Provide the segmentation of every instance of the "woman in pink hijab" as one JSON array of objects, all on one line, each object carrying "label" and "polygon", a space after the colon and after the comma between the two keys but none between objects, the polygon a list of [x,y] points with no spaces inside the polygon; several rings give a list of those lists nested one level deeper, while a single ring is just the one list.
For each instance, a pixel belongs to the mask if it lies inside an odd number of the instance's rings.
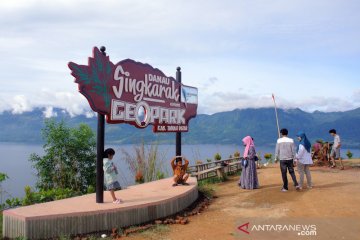
[{"label": "woman in pink hijab", "polygon": [[242,166],[242,170],[240,179],[239,186],[244,189],[255,189],[259,188],[259,184],[257,175],[256,164],[257,159],[254,142],[251,136],[246,136],[246,137],[242,139],[243,145],[244,143],[245,148],[243,156],[244,159],[241,164]]}]

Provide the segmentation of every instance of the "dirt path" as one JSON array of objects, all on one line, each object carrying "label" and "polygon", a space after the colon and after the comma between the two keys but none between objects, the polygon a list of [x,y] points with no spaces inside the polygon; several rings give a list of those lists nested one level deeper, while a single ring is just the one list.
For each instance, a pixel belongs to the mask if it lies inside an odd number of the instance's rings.
[{"label": "dirt path", "polygon": [[[321,167],[313,167],[311,171],[314,185],[314,189],[305,189],[297,193],[291,185],[288,192],[284,193],[280,191],[282,184],[280,170],[278,164],[262,169],[257,170],[261,188],[256,190],[242,190],[237,185],[238,177],[232,177],[226,182],[217,185],[215,194],[218,198],[214,199],[209,208],[201,214],[190,218],[190,223],[186,225],[171,225],[167,230],[149,235],[138,234],[128,238],[130,239],[169,239],[173,240],[188,239],[215,239],[219,240],[226,239],[360,239],[360,168],[347,168],[343,171]],[[244,232],[238,229],[242,224]]]}]

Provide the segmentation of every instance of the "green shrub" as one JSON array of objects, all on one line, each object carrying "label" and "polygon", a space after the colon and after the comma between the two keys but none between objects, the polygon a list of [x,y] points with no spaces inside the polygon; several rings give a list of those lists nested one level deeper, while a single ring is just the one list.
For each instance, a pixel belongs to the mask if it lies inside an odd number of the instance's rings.
[{"label": "green shrub", "polygon": [[216,161],[220,161],[222,157],[221,157],[220,153],[216,153],[214,156],[214,158]]},{"label": "green shrub", "polygon": [[218,183],[223,182],[222,179],[221,179],[217,177],[213,177],[211,178],[203,179],[198,181],[198,186],[200,186],[205,185]]},{"label": "green shrub", "polygon": [[234,158],[239,158],[240,156],[240,152],[238,151],[237,150],[234,154]]},{"label": "green shrub", "polygon": [[215,186],[213,185],[201,185],[203,186],[198,186],[198,191],[205,195],[208,198],[212,198],[214,194],[215,190]]},{"label": "green shrub", "polygon": [[59,188],[57,189],[41,190],[38,192],[34,192],[29,186],[25,186],[25,196],[22,200],[22,205],[24,206],[33,204],[38,203],[48,202],[50,201],[59,200],[72,197],[81,195],[82,193],[81,192],[77,192],[67,188],[63,189]]},{"label": "green shrub", "polygon": [[[37,203],[41,203],[68,198],[81,195],[83,193],[79,192],[76,192],[70,189],[57,189],[41,190],[38,192],[33,191],[29,185],[24,188],[25,194],[24,198],[20,199],[18,198],[14,198],[6,199],[5,203],[7,204],[3,206],[3,209],[4,207],[11,208],[19,206],[24,206],[31,205]],[[95,191],[94,187],[89,187],[89,194],[91,191]]]},{"label": "green shrub", "polygon": [[348,159],[352,159],[353,155],[353,153],[349,150],[347,150],[346,155],[348,158]]},{"label": "green shrub", "polygon": [[96,190],[94,186],[90,185],[89,185],[87,189],[87,193],[95,193]]},{"label": "green shrub", "polygon": [[273,155],[270,153],[266,153],[265,152],[264,157],[267,161],[267,162],[272,163],[272,161]]},{"label": "green shrub", "polygon": [[166,178],[165,177],[165,173],[159,170],[158,169],[156,176],[157,174],[157,178],[156,179],[158,180]]},{"label": "green shrub", "polygon": [[0,210],[2,210],[5,206],[6,205],[2,202],[3,200],[3,192],[4,192],[1,185],[2,182],[9,178],[5,173],[1,173],[0,171]]},{"label": "green shrub", "polygon": [[11,208],[15,207],[23,205],[22,204],[22,200],[18,198],[13,198],[9,199],[6,199],[5,203],[6,203],[6,205],[4,204],[4,209],[5,207],[6,206],[7,208]]},{"label": "green shrub", "polygon": [[215,184],[223,182],[227,180],[227,178],[225,175],[224,178],[214,177],[201,180],[198,181],[198,190],[207,197],[210,198],[212,197],[215,191],[216,187],[216,185]]}]

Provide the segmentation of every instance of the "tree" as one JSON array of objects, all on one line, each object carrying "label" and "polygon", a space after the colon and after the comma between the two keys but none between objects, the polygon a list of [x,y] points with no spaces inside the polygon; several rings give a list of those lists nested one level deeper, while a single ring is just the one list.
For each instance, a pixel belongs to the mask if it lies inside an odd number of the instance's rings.
[{"label": "tree", "polygon": [[31,155],[29,160],[33,163],[33,167],[36,169],[38,178],[36,186],[41,190],[46,190],[60,188],[66,188],[85,193],[89,187],[95,186],[96,176],[95,170],[96,168],[96,144],[95,135],[89,126],[85,124],[81,124],[76,128],[71,128],[67,127],[64,121],[58,123],[51,119],[45,121],[45,126],[42,130],[42,136],[45,142],[44,146],[45,155],[42,157],[34,153]]},{"label": "tree", "polygon": [[8,179],[8,176],[4,173],[0,172],[0,211],[3,207],[3,194],[4,190],[2,188],[1,183],[7,179]]}]

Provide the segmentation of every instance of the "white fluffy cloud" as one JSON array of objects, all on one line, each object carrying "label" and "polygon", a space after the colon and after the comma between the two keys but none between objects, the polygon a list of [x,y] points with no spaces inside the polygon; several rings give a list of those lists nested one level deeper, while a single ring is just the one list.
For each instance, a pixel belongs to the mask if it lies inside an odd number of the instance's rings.
[{"label": "white fluffy cloud", "polygon": [[[240,89],[235,92],[216,92],[210,95],[210,94],[205,97],[206,101],[201,102],[203,103],[199,108],[200,113],[214,113],[224,111],[230,111],[237,108],[239,109],[250,108],[274,107],[274,103],[272,99],[272,94],[254,95],[245,93]],[[275,96],[276,103],[277,107],[286,109],[293,108],[299,108],[303,110],[311,112],[317,110],[328,112],[333,111],[339,111],[350,110],[357,107],[350,101],[344,100],[340,98],[334,97],[309,97],[295,101],[289,101],[281,97]]]},{"label": "white fluffy cloud", "polygon": [[355,101],[358,103],[360,103],[360,89],[356,89],[358,90],[355,90],[352,96],[352,97],[354,100]]},{"label": "white fluffy cloud", "polygon": [[183,67],[184,84],[199,87],[199,111],[206,113],[250,107],[272,107],[271,93],[276,92],[279,107],[299,107],[305,110],[347,110],[360,102],[359,89],[350,97],[345,95],[358,86],[360,54],[360,18],[358,12],[360,4],[357,0],[340,1],[276,0],[269,2],[257,0],[248,1],[226,0],[222,1],[210,0],[175,0],[170,2],[163,0],[152,1],[114,0],[105,1],[89,0],[54,0],[50,1],[32,0],[0,0],[0,55],[0,111],[8,110],[19,113],[43,106],[47,109],[44,114],[52,115],[51,107],[65,108],[71,115],[84,114],[89,116],[93,114],[83,96],[76,92],[76,86],[66,65],[68,61],[85,64],[93,46],[105,45],[112,61],[116,62],[126,58],[149,63],[167,73],[174,73],[177,66]]},{"label": "white fluffy cloud", "polygon": [[16,114],[20,114],[24,112],[32,110],[32,108],[31,104],[28,100],[24,95],[15,95],[13,99],[11,105],[11,109],[12,113]]},{"label": "white fluffy cloud", "polygon": [[33,110],[35,108],[45,108],[43,113],[45,117],[49,117],[54,116],[54,108],[58,108],[63,109],[72,116],[81,115],[85,115],[89,117],[94,116],[92,112],[86,99],[80,94],[76,92],[54,92],[50,90],[46,89],[42,89],[37,95],[28,96],[22,95],[17,95],[12,98],[7,98],[2,101],[4,104],[0,105],[0,112],[6,111],[10,111],[15,114],[21,114],[21,113]]},{"label": "white fluffy cloud", "polygon": [[47,118],[56,117],[57,115],[56,111],[55,113],[53,108],[52,106],[48,106],[43,112],[45,118]]}]

